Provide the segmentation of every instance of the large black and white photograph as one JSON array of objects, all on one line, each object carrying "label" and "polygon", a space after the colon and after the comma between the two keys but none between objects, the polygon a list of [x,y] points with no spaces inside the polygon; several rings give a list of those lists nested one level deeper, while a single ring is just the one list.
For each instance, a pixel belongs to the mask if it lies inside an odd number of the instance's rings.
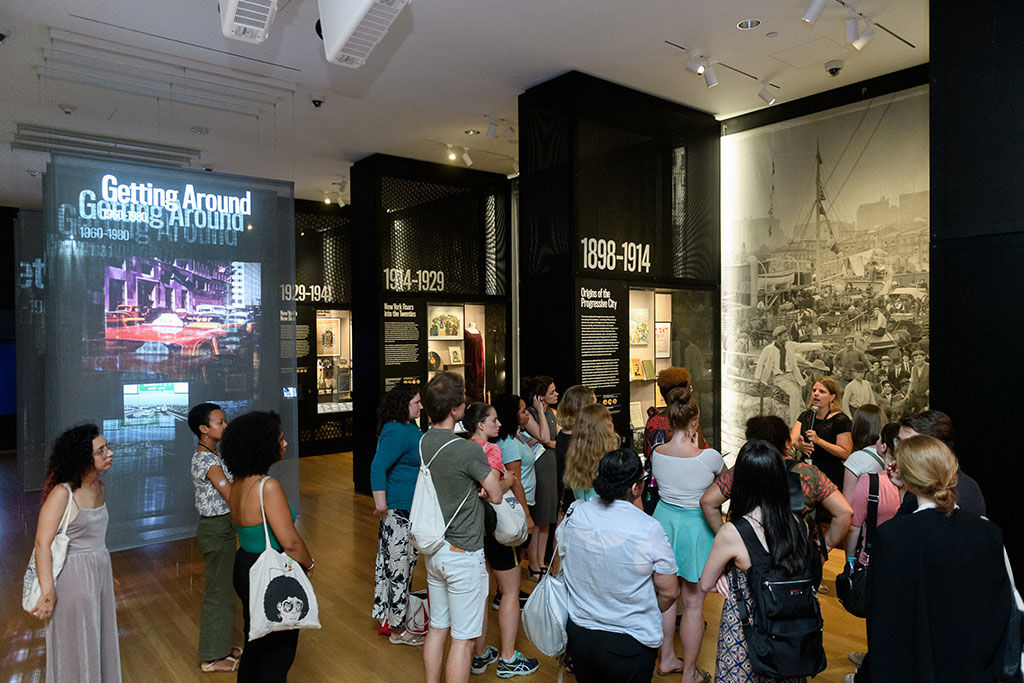
[{"label": "large black and white photograph", "polygon": [[882,408],[889,420],[927,408],[929,389],[929,172],[928,89],[921,87],[722,138],[722,231],[723,449],[735,451],[743,444],[744,419],[754,414],[776,414],[792,425],[809,404],[816,379],[831,376],[841,392],[836,401],[851,418],[857,407],[871,403]]}]

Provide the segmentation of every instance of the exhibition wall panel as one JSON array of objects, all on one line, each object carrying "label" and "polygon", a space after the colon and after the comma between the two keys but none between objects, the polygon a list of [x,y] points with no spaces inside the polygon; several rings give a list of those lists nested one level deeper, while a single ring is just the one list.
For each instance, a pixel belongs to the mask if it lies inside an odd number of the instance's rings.
[{"label": "exhibition wall panel", "polygon": [[[286,285],[294,283],[293,203],[291,183],[55,155],[44,180],[42,276],[26,292],[26,307],[19,308],[19,344],[42,344],[36,381],[18,385],[26,423],[41,431],[19,444],[19,468],[26,488],[40,488],[46,473],[46,451],[40,448],[71,425],[89,421],[98,424],[115,452],[113,469],[105,475],[111,520],[107,546],[117,549],[191,536],[197,520],[188,463],[196,441],[185,420],[190,406],[209,400],[222,406],[230,419],[250,409],[275,410],[282,416],[285,439],[296,445],[295,304],[281,297]],[[297,504],[296,447],[272,470]],[[30,221],[23,221],[19,244],[28,251],[39,246]],[[18,257],[35,264],[30,252]]]}]

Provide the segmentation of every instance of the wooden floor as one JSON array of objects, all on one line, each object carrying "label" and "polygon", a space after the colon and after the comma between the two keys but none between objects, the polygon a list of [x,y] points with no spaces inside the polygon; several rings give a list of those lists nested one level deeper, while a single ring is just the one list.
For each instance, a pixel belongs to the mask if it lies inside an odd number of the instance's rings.
[{"label": "wooden floor", "polygon": [[[370,618],[377,525],[371,498],[353,493],[351,454],[337,454],[300,459],[302,513],[297,526],[317,560],[317,571],[313,580],[319,600],[322,631],[303,631],[291,677],[297,681],[373,681],[407,683],[423,679],[421,649],[391,644],[376,633],[375,622]],[[119,552],[112,555],[124,681],[195,681],[232,680],[230,676],[201,673],[195,661],[203,561],[193,539]],[[16,481],[13,456],[0,456],[0,541],[5,552],[0,555],[3,582],[0,591],[0,622],[5,643],[0,649],[0,683],[27,683],[40,680],[46,659],[42,623],[20,610],[21,577],[30,552],[38,505],[38,492],[22,493]],[[865,649],[864,622],[847,614],[834,598],[834,592],[821,598],[826,630],[825,643],[830,667],[815,680],[839,682],[855,668],[847,659],[848,651]],[[721,598],[711,593],[703,609],[709,626],[698,664],[713,673]],[[556,681],[557,671],[552,660],[539,654],[521,633],[517,647],[528,656],[541,658],[541,667],[530,681]],[[826,568],[826,584],[830,584],[843,559],[837,550]],[[426,587],[422,562],[414,575],[414,588]],[[497,644],[496,611],[486,610],[495,623],[487,642]],[[475,681],[497,680],[493,665],[485,675],[471,677]],[[524,589],[531,590],[534,584],[524,580]],[[240,610],[238,642],[242,643]]]}]

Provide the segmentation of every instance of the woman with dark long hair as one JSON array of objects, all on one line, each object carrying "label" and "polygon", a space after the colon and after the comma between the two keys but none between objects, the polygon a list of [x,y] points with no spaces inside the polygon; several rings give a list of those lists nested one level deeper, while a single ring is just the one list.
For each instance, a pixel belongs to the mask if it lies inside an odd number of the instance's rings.
[{"label": "woman with dark long hair", "polygon": [[557,524],[560,493],[558,489],[557,471],[556,440],[558,430],[555,409],[559,396],[552,378],[543,374],[523,380],[524,390],[523,395],[530,417],[524,429],[530,438],[528,445],[534,449],[536,483],[534,504],[531,510],[531,516],[535,524],[535,529],[528,543],[527,554],[529,562],[528,570],[531,578],[538,581],[547,570],[543,563],[546,550],[550,525]]},{"label": "woman with dark long hair", "polygon": [[[748,441],[739,451],[734,472],[730,520],[717,533],[699,582],[700,588],[706,592],[718,590],[724,598],[718,643],[715,679],[732,683],[749,681],[757,682],[770,680],[753,674],[741,621],[736,592],[745,600],[749,612],[752,604],[748,583],[748,572],[752,565],[750,553],[736,525],[741,519],[752,528],[763,549],[770,555],[772,564],[792,578],[804,573],[813,557],[806,525],[791,512],[787,471],[781,453],[767,441]],[[733,565],[740,570],[735,593],[731,588],[728,576]]]},{"label": "woman with dark long hair", "polygon": [[[294,513],[279,482],[268,474],[270,467],[283,458],[287,444],[284,438],[280,417],[274,412],[252,411],[233,419],[224,432],[221,444],[222,459],[234,478],[228,500],[232,519],[236,527],[240,546],[236,552],[233,577],[235,591],[242,603],[244,632],[248,638],[250,627],[249,598],[249,571],[266,547],[263,516],[259,492],[261,482],[265,479],[263,499],[271,546],[276,550],[283,551],[303,568],[307,575],[311,575],[315,566],[314,560],[294,525]],[[272,632],[248,643],[241,656],[237,678],[239,682],[258,681],[262,683],[284,682],[295,657],[299,630],[284,630]]]},{"label": "woman with dark long hair", "polygon": [[[113,452],[95,424],[83,424],[67,430],[56,439],[50,462],[44,502],[40,511],[35,539],[35,557],[41,595],[32,613],[46,622],[46,683],[74,680],[89,683],[120,682],[121,674],[114,594],[110,557],[105,545],[108,516],[105,500],[105,486],[98,476],[111,468]],[[66,531],[69,541],[64,567],[54,581],[51,545],[69,503],[71,508]]]},{"label": "woman with dark long hair", "polygon": [[375,506],[374,513],[379,517],[378,548],[375,564],[375,585],[372,615],[379,623],[378,632],[389,633],[389,640],[394,644],[422,645],[424,637],[409,632],[405,627],[409,592],[418,553],[410,542],[410,509],[420,466],[419,443],[422,434],[416,422],[421,410],[419,385],[400,383],[386,393],[379,410],[379,435],[377,449],[370,468],[371,486]]}]

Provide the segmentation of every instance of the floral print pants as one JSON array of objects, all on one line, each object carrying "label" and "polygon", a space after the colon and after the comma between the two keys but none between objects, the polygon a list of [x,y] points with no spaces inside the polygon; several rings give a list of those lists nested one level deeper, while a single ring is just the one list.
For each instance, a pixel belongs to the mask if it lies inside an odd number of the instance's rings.
[{"label": "floral print pants", "polygon": [[389,509],[380,522],[378,538],[378,549],[375,565],[375,587],[372,617],[380,622],[386,618],[390,627],[397,630],[404,627],[408,604],[408,594],[411,586],[412,574],[418,558],[418,552],[411,544],[409,534],[410,530],[409,511]]}]

